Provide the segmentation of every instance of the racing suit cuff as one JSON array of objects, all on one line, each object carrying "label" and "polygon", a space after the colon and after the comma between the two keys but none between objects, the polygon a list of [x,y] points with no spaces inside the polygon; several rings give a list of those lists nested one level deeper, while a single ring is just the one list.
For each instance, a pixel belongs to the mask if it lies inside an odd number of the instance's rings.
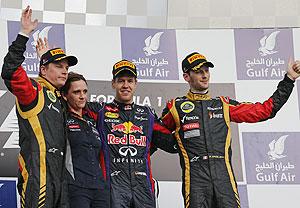
[{"label": "racing suit cuff", "polygon": [[29,37],[22,33],[19,33],[17,36],[16,41],[18,44],[19,45],[26,45],[26,44],[29,39]]},{"label": "racing suit cuff", "polygon": [[286,73],[283,80],[284,81],[285,81],[289,83],[293,83],[296,81],[291,79],[287,76],[287,75]]}]

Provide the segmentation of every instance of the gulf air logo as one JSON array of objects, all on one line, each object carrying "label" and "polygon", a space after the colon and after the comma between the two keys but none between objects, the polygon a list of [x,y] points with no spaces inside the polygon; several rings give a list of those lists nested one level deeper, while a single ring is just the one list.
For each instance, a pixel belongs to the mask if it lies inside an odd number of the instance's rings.
[{"label": "gulf air logo", "polygon": [[270,149],[267,154],[268,154],[270,160],[275,160],[280,159],[285,157],[287,156],[282,153],[284,153],[285,145],[285,141],[288,136],[289,135],[286,135],[282,136],[276,140],[275,139],[270,142],[272,143],[269,143],[269,149]]},{"label": "gulf air logo", "polygon": [[160,46],[160,40],[161,36],[163,33],[164,32],[159,32],[155,34],[154,34],[152,38],[152,36],[148,36],[145,40],[145,48],[144,46],[143,50],[146,56],[149,56],[161,53],[163,53],[158,50]]},{"label": "gulf air logo", "polygon": [[261,56],[264,56],[276,53],[279,52],[274,50],[276,45],[276,38],[280,31],[274,31],[268,36],[265,35],[265,36],[260,39],[260,46],[261,46],[258,50]]}]

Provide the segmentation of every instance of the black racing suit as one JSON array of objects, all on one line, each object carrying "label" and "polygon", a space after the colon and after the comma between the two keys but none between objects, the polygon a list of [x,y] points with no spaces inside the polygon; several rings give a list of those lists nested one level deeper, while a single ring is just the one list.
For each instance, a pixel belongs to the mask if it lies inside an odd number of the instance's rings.
[{"label": "black racing suit", "polygon": [[70,207],[75,208],[110,208],[110,198],[109,185],[106,180],[106,176],[104,160],[104,156],[102,150],[102,143],[98,132],[96,128],[97,116],[98,114],[87,108],[83,109],[82,117],[72,112],[68,112],[67,117],[68,141],[66,157],[66,164],[68,171],[68,182]]},{"label": "black racing suit", "polygon": [[113,103],[105,104],[99,112],[98,125],[97,127],[104,142],[104,152],[108,156],[107,169],[111,186],[111,204],[112,208],[155,208],[154,187],[152,177],[150,159],[150,148],[153,145],[171,153],[175,150],[168,142],[175,142],[169,130],[162,126],[162,122],[158,120],[156,116],[149,107],[140,106],[135,104],[125,105],[114,101]]},{"label": "black racing suit", "polygon": [[252,123],[266,120],[274,117],[277,112],[284,104],[288,100],[293,88],[293,81],[286,76],[278,85],[277,89],[271,97],[263,103],[240,103],[227,97],[218,97],[213,99],[206,95],[194,94],[190,92],[184,97],[177,98],[168,102],[166,107],[163,112],[162,122],[168,127],[170,131],[175,131],[175,136],[179,149],[180,161],[182,169],[182,175],[183,185],[182,190],[186,208],[235,208],[240,207],[240,202],[235,179],[231,163],[231,138],[230,123],[231,121],[239,123],[244,122]]},{"label": "black racing suit", "polygon": [[66,207],[67,199],[65,195],[66,191],[64,190],[66,184],[64,180],[65,169],[64,156],[66,138],[65,133],[63,106],[60,101],[60,95],[55,87],[51,85],[48,81],[40,77],[36,80],[29,79],[25,71],[21,65],[25,59],[23,55],[26,49],[26,43],[29,39],[19,34],[16,39],[9,48],[9,52],[5,57],[1,75],[4,80],[7,87],[17,98],[16,105],[19,128],[19,138],[20,152],[18,160],[19,165],[18,188],[21,200],[21,207],[31,208],[42,207],[48,208],[57,207]]}]

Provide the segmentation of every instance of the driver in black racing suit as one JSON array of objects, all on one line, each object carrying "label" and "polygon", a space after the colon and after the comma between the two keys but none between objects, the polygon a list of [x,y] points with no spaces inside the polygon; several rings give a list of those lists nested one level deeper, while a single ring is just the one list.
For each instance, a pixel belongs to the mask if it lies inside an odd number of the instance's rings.
[{"label": "driver in black racing suit", "polygon": [[230,123],[231,121],[239,123],[244,122],[252,123],[266,120],[274,117],[275,115],[286,102],[291,94],[294,84],[294,80],[299,77],[300,66],[299,61],[289,65],[288,71],[283,80],[279,82],[277,89],[269,99],[262,103],[240,103],[227,97],[223,97],[211,98],[208,92],[210,74],[209,67],[215,67],[212,63],[207,61],[203,55],[195,52],[187,56],[182,63],[182,67],[184,79],[189,83],[190,89],[186,96],[180,97],[169,101],[163,112],[162,120],[170,131],[175,131],[175,136],[179,149],[180,161],[182,169],[183,188],[182,188],[185,205],[186,208],[236,208],[240,207],[240,202],[236,184],[231,164],[231,138]]}]

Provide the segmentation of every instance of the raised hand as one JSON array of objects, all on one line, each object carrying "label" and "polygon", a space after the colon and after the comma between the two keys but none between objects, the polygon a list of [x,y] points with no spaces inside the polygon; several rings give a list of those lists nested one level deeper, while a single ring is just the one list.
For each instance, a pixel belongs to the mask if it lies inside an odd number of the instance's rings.
[{"label": "raised hand", "polygon": [[30,6],[27,6],[25,10],[22,11],[21,22],[21,32],[27,35],[31,35],[29,34],[36,29],[38,24],[38,20],[36,19],[33,21],[31,20],[32,16],[32,9],[30,9]]},{"label": "raised hand", "polygon": [[45,37],[43,41],[41,38],[36,39],[38,40],[37,41],[36,49],[38,57],[41,58],[41,56],[45,53],[50,49],[49,47],[47,38]]},{"label": "raised hand", "polygon": [[290,79],[295,80],[300,76],[300,61],[298,60],[294,61],[290,59],[289,62],[288,66],[287,75]]}]

